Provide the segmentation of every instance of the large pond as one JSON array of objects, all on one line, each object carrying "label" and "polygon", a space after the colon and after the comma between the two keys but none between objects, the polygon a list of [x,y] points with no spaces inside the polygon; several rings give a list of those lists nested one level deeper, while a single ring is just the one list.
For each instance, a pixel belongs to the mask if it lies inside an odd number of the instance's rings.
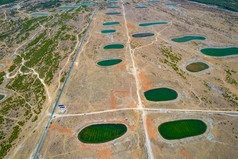
[{"label": "large pond", "polygon": [[120,49],[124,48],[124,45],[120,44],[110,44],[105,46],[104,45],[104,49]]},{"label": "large pond", "polygon": [[164,24],[168,24],[168,22],[152,22],[150,23],[143,23],[138,25],[141,26],[146,26],[155,25]]},{"label": "large pond", "polygon": [[105,26],[108,25],[116,25],[121,23],[119,22],[107,22],[102,24]]},{"label": "large pond", "polygon": [[203,134],[206,131],[207,127],[207,126],[203,121],[194,119],[188,119],[184,120],[180,120],[167,122],[162,124],[158,127],[158,131],[159,131],[162,137],[168,140],[182,139],[183,138],[195,136]]},{"label": "large pond", "polygon": [[178,96],[177,92],[172,89],[168,88],[155,88],[157,89],[152,89],[145,92],[144,93],[145,96],[147,100],[152,101],[168,101],[176,99]]},{"label": "large pond", "polygon": [[97,63],[98,65],[103,66],[112,66],[120,63],[123,61],[120,59],[111,59],[109,60],[104,60]]},{"label": "large pond", "polygon": [[135,33],[137,34],[133,34],[132,37],[139,38],[145,37],[154,36],[154,33]]},{"label": "large pond", "polygon": [[118,12],[114,12],[110,13],[104,13],[107,15],[120,15],[122,13]]},{"label": "large pond", "polygon": [[187,65],[186,68],[188,71],[193,72],[198,72],[208,69],[209,67],[206,63],[200,62],[194,62],[192,63]]},{"label": "large pond", "polygon": [[184,37],[180,37],[171,39],[172,41],[180,43],[186,42],[194,40],[206,40],[206,37],[202,36],[182,36]]},{"label": "large pond", "polygon": [[232,47],[228,48],[206,48],[201,50],[202,53],[209,56],[214,56],[219,57],[223,56],[236,55],[238,54],[238,48],[236,47]]},{"label": "large pond", "polygon": [[116,32],[116,30],[102,30],[101,33],[112,33]]},{"label": "large pond", "polygon": [[89,143],[96,144],[108,142],[118,138],[125,134],[127,132],[127,128],[126,125],[122,124],[94,124],[96,125],[91,125],[85,128],[79,132],[78,137],[79,140],[84,143]]}]

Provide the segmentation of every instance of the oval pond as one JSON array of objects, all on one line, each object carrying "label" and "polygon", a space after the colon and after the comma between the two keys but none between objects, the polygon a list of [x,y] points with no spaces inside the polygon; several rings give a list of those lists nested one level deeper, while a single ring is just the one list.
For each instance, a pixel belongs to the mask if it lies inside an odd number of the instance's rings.
[{"label": "oval pond", "polygon": [[182,36],[184,37],[180,37],[171,39],[174,43],[175,42],[181,43],[190,41],[195,40],[206,40],[206,37],[200,36]]},{"label": "oval pond", "polygon": [[144,93],[145,96],[147,100],[152,101],[167,101],[176,99],[178,96],[177,92],[171,89],[167,88],[155,88],[157,89],[152,89],[145,92]]},{"label": "oval pond", "polygon": [[99,61],[97,64],[101,66],[112,66],[120,63],[123,61],[120,59],[109,59],[111,60],[107,60]]},{"label": "oval pond", "polygon": [[188,119],[184,120],[181,120],[166,122],[162,124],[158,127],[158,131],[159,131],[162,137],[168,140],[182,139],[183,138],[195,136],[203,134],[206,131],[207,127],[207,126],[203,121],[194,119]]},{"label": "oval pond", "polygon": [[120,44],[110,44],[105,46],[104,45],[104,49],[120,49],[124,48],[124,45]]},{"label": "oval pond", "polygon": [[122,124],[94,124],[96,125],[91,125],[86,127],[82,130],[79,132],[78,137],[79,140],[84,143],[92,143],[94,144],[99,143],[103,143],[114,140],[115,139],[120,137],[126,133],[127,132],[127,128],[126,125]]},{"label": "oval pond", "polygon": [[187,65],[186,68],[188,71],[193,72],[198,72],[208,69],[209,67],[206,63],[200,62],[194,62],[192,63]]},{"label": "oval pond", "polygon": [[238,48],[236,47],[232,47],[228,48],[206,48],[201,50],[202,53],[209,56],[215,56],[219,57],[223,56],[236,55],[238,54]]}]

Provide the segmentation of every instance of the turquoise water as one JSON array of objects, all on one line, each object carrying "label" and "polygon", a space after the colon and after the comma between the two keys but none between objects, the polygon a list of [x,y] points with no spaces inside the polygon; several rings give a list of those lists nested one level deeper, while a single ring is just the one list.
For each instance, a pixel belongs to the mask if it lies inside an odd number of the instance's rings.
[{"label": "turquoise water", "polygon": [[118,6],[112,6],[110,7],[106,7],[109,8],[121,8]]},{"label": "turquoise water", "polygon": [[112,33],[116,32],[116,30],[102,30],[101,33]]},{"label": "turquoise water", "polygon": [[117,2],[110,2],[107,4],[117,4]]},{"label": "turquoise water", "polygon": [[168,24],[168,22],[152,22],[150,23],[143,23],[138,25],[141,26],[148,26],[153,25],[164,24]]},{"label": "turquoise water", "polygon": [[238,48],[236,47],[231,47],[229,48],[206,48],[201,50],[202,53],[209,56],[221,57],[222,56],[237,55],[238,53]]},{"label": "turquoise water", "polygon": [[44,12],[40,13],[32,13],[32,15],[40,15],[45,16],[43,15],[48,15],[48,13],[42,13]]},{"label": "turquoise water", "polygon": [[186,42],[194,40],[206,40],[206,37],[202,36],[182,36],[184,37],[180,37],[171,39],[172,41],[180,43]]},{"label": "turquoise water", "polygon": [[75,4],[75,6],[84,6],[95,5],[91,3],[90,3],[88,4]]},{"label": "turquoise water", "polygon": [[160,1],[148,1],[148,3],[160,3]]},{"label": "turquoise water", "polygon": [[58,9],[76,9],[78,7],[58,7]]},{"label": "turquoise water", "polygon": [[179,4],[165,4],[168,5],[174,5],[175,6]]},{"label": "turquoise water", "polygon": [[133,34],[132,37],[139,38],[145,37],[154,36],[154,33],[136,33],[138,34]]},{"label": "turquoise water", "polygon": [[144,6],[140,6],[138,7],[134,7],[138,9],[144,9],[149,7]]},{"label": "turquoise water", "polygon": [[107,22],[102,24],[105,26],[106,25],[116,25],[121,23],[119,22]]},{"label": "turquoise water", "polygon": [[120,15],[122,13],[118,12],[115,12],[111,13],[104,13],[107,15]]}]

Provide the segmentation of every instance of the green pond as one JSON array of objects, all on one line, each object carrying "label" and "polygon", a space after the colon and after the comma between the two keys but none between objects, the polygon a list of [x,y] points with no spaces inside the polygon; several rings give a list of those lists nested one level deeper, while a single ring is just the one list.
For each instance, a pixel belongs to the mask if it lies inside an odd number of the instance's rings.
[{"label": "green pond", "polygon": [[208,69],[209,67],[206,63],[200,62],[193,62],[195,63],[188,64],[186,67],[187,70],[191,72],[198,72]]},{"label": "green pond", "polygon": [[120,44],[110,44],[105,46],[104,45],[104,49],[120,49],[124,48],[124,45]]},{"label": "green pond", "polygon": [[107,22],[102,24],[105,26],[108,25],[116,25],[121,23],[119,22]]},{"label": "green pond", "polygon": [[4,94],[0,94],[0,100],[1,100],[6,96]]},{"label": "green pond", "polygon": [[154,36],[154,34],[152,33],[136,33],[138,34],[133,34],[132,37],[139,38],[145,37]]},{"label": "green pond", "polygon": [[102,30],[101,33],[112,33],[116,32],[116,30]]},{"label": "green pond", "polygon": [[112,66],[120,63],[121,62],[123,61],[120,59],[112,59],[110,60],[106,60],[98,62],[97,64],[101,66]]},{"label": "green pond", "polygon": [[127,132],[127,128],[126,125],[122,124],[96,124],[84,128],[84,129],[79,132],[78,137],[79,140],[84,143],[89,143],[96,144],[108,142],[120,137],[126,133]]},{"label": "green pond", "polygon": [[206,48],[201,50],[202,53],[209,56],[216,56],[218,57],[222,56],[237,55],[238,53],[238,48],[236,47],[232,47],[228,48]]},{"label": "green pond", "polygon": [[145,92],[144,93],[145,96],[147,100],[152,101],[167,101],[176,99],[178,96],[177,92],[171,89],[167,88],[155,88],[157,89],[152,89]]},{"label": "green pond", "polygon": [[148,26],[153,25],[164,24],[168,24],[168,22],[153,22],[151,23],[143,23],[138,25],[141,26]]},{"label": "green pond", "polygon": [[186,42],[194,40],[205,40],[206,38],[202,36],[182,36],[184,37],[180,37],[171,39],[172,41],[180,43]]},{"label": "green pond", "polygon": [[194,119],[188,119],[184,120],[180,120],[167,122],[162,124],[158,127],[158,131],[159,131],[162,137],[168,140],[182,139],[183,138],[195,136],[203,134],[206,131],[207,127],[207,126],[203,121]]}]

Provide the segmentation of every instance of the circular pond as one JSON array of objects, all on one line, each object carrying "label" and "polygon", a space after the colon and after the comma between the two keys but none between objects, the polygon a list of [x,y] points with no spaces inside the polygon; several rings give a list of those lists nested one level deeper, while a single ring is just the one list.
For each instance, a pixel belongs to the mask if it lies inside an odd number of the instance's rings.
[{"label": "circular pond", "polygon": [[200,62],[194,62],[192,63],[187,65],[186,68],[188,71],[193,72],[198,72],[208,69],[209,67],[206,63]]},{"label": "circular pond", "polygon": [[152,89],[145,92],[144,93],[145,96],[147,100],[152,101],[167,101],[176,99],[178,96],[177,92],[171,89],[167,88],[155,88],[157,89]]},{"label": "circular pond", "polygon": [[97,64],[101,66],[112,66],[120,63],[123,61],[120,59],[113,59],[109,60],[99,61]]},{"label": "circular pond", "polygon": [[78,137],[79,140],[84,143],[96,144],[108,142],[118,138],[125,134],[127,131],[127,126],[123,124],[94,124],[96,125],[91,125],[86,127],[79,132]]},{"label": "circular pond", "polygon": [[200,36],[182,36],[184,37],[180,37],[171,39],[173,42],[182,43],[194,40],[206,40],[206,37]]},{"label": "circular pond", "polygon": [[159,131],[162,137],[168,140],[182,139],[183,138],[195,136],[203,134],[206,131],[207,127],[207,126],[203,121],[194,119],[188,119],[184,120],[180,120],[167,122],[162,124],[158,127],[158,131]]},{"label": "circular pond", "polygon": [[229,48],[206,48],[201,50],[202,53],[209,56],[214,56],[219,57],[223,56],[236,55],[238,54],[238,47],[231,47]]},{"label": "circular pond", "polygon": [[105,46],[104,45],[104,49],[120,49],[124,48],[124,45],[120,44],[110,44]]},{"label": "circular pond", "polygon": [[137,34],[133,34],[132,37],[139,38],[145,37],[154,36],[154,33],[135,33]]}]

